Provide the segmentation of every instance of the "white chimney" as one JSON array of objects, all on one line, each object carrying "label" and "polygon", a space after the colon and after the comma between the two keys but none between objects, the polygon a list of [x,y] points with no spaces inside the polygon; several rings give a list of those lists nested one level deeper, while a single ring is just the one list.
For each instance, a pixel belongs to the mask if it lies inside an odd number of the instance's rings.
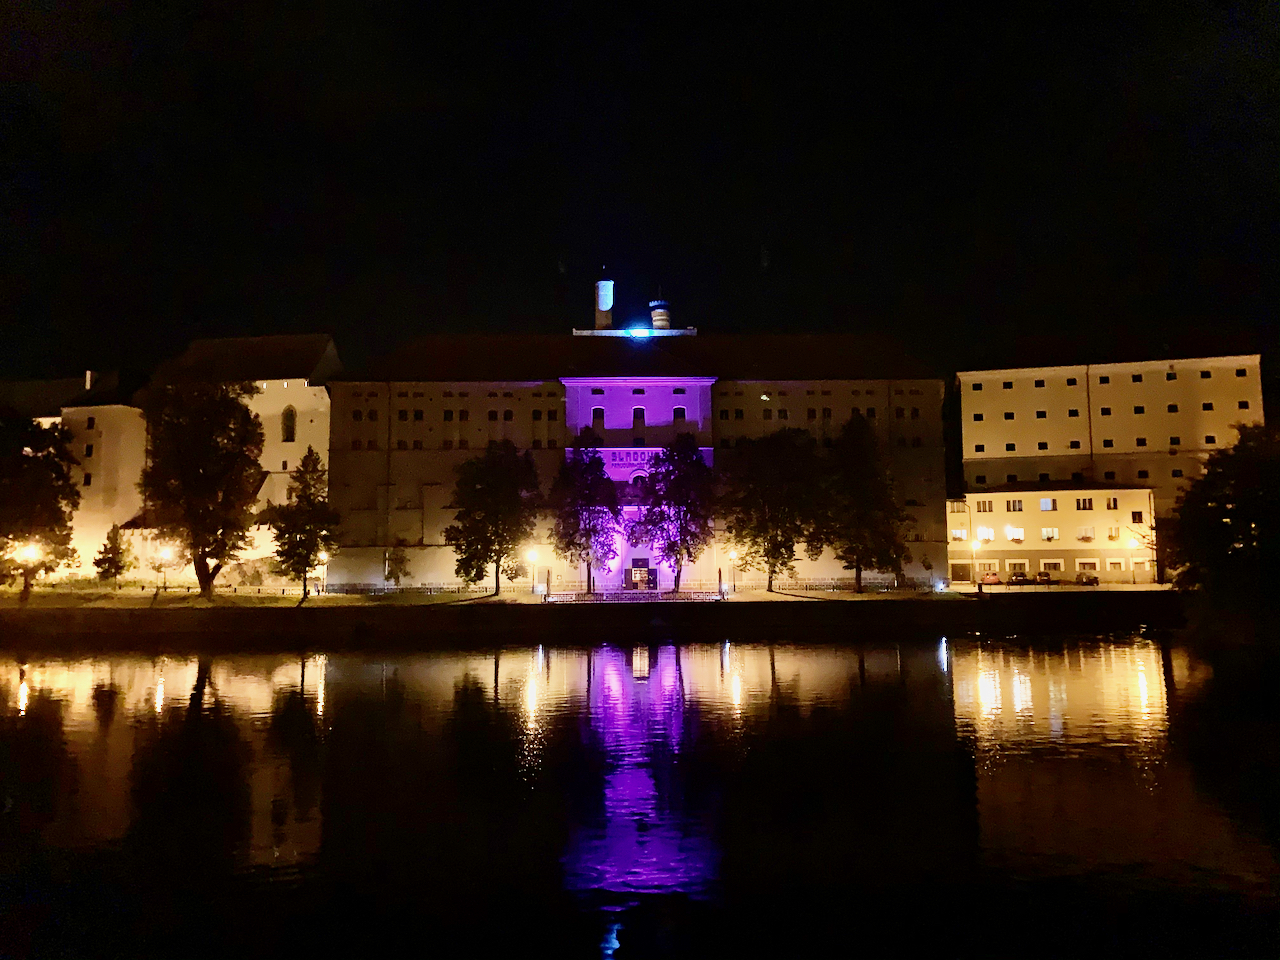
[{"label": "white chimney", "polygon": [[93,378],[93,370],[86,370],[84,378],[84,390],[88,391],[92,388]]},{"label": "white chimney", "polygon": [[606,279],[600,279],[596,285],[595,328],[598,330],[612,328],[612,312],[614,301],[614,281]]}]

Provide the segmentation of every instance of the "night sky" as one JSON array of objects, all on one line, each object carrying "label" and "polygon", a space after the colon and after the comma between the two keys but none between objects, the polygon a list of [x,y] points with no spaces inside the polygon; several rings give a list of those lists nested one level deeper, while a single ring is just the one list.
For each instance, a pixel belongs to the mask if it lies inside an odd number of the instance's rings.
[{"label": "night sky", "polygon": [[661,286],[677,322],[710,332],[860,330],[894,334],[944,368],[1264,349],[1276,336],[1278,22],[1276,5],[1019,3],[997,16],[984,5],[741,4],[629,15],[614,5],[550,5],[513,18],[500,6],[351,3],[16,4],[7,13],[17,21],[2,91],[0,270],[6,335],[0,376],[148,364],[197,336],[329,331],[352,363],[421,332],[557,332],[591,324],[592,285],[604,263],[618,284],[619,319],[638,313]]}]

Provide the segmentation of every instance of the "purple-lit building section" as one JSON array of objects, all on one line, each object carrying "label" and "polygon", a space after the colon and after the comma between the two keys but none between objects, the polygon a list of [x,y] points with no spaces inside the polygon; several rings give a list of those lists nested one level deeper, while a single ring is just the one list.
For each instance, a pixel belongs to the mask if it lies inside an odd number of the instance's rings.
[{"label": "purple-lit building section", "polygon": [[685,689],[676,647],[659,648],[651,665],[614,648],[598,649],[591,654],[589,693],[591,731],[607,762],[602,804],[595,820],[575,830],[563,860],[568,889],[623,894],[672,893],[701,894],[717,878],[717,853],[704,822],[686,810],[672,785],[679,782],[678,760],[684,735]]}]

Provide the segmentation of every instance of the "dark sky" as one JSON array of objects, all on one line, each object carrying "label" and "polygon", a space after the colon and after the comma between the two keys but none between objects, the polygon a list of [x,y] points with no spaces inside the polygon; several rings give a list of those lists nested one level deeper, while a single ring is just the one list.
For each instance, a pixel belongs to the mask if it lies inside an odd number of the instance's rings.
[{"label": "dark sky", "polygon": [[624,314],[639,312],[660,284],[678,322],[711,331],[865,329],[895,333],[945,366],[1127,357],[1183,349],[1261,349],[1274,334],[1277,233],[1277,5],[1021,3],[996,16],[983,5],[743,4],[629,15],[613,4],[545,6],[514,19],[493,5],[226,2],[14,4],[15,39],[4,55],[0,323],[12,326],[0,373],[38,373],[152,360],[196,336],[327,330],[354,361],[422,331],[558,331],[591,324],[591,285],[607,263]]}]

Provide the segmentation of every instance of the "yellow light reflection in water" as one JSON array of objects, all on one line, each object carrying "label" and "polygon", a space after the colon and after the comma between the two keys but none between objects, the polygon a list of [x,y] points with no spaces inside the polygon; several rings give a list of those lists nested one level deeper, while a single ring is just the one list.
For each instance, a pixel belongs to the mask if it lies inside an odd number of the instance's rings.
[{"label": "yellow light reflection in water", "polygon": [[18,690],[18,706],[20,716],[24,716],[27,710],[29,699],[29,690],[27,682],[24,678],[20,683]]},{"label": "yellow light reflection in water", "polygon": [[157,683],[154,710],[159,715],[162,711],[165,695],[165,683],[163,674],[161,674],[158,679]]},{"label": "yellow light reflection in water", "polygon": [[322,719],[324,714],[326,691],[326,677],[327,659],[324,655],[320,655],[315,658],[317,666],[318,677],[317,684],[317,714],[318,718]]},{"label": "yellow light reflection in water", "polygon": [[735,673],[731,679],[731,697],[734,707],[740,707],[742,702],[742,681],[741,676]]}]

